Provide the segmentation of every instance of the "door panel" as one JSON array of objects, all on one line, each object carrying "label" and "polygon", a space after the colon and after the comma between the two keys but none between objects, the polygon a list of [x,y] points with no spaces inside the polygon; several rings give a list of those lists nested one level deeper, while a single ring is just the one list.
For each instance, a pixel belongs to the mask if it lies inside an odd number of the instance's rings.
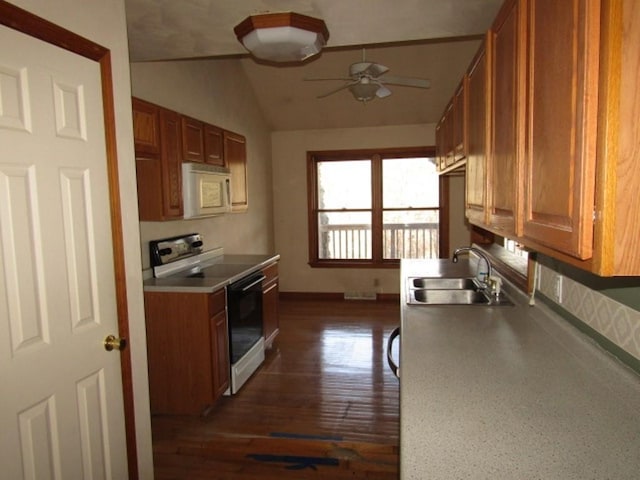
[{"label": "door panel", "polygon": [[492,68],[492,123],[491,127],[492,143],[492,153],[488,167],[489,199],[489,223],[494,230],[504,235],[512,236],[517,233],[516,216],[518,209],[517,197],[519,173],[518,165],[519,155],[519,138],[518,103],[520,83],[519,69],[520,65],[519,50],[521,40],[519,28],[520,11],[519,2],[509,0],[502,9],[491,30]]},{"label": "door panel", "polygon": [[0,462],[7,479],[127,478],[120,354],[105,352],[102,343],[107,334],[117,334],[117,317],[101,79],[100,64],[4,27],[0,27],[0,44],[13,46],[0,52],[0,238],[0,298],[7,300],[0,303],[0,368],[2,407],[0,411]]},{"label": "door panel", "polygon": [[599,0],[568,0],[560,2],[552,0],[529,0],[527,20],[529,36],[528,49],[528,69],[527,152],[525,166],[524,236],[542,244],[582,259],[590,258],[592,254],[595,176],[599,35]]}]

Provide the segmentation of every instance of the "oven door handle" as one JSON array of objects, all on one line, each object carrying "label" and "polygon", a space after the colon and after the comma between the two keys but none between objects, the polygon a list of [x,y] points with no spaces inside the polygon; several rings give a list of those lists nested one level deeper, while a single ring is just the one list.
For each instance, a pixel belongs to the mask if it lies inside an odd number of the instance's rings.
[{"label": "oven door handle", "polygon": [[398,365],[394,361],[392,354],[392,346],[395,338],[399,336],[400,332],[400,327],[398,327],[393,330],[389,336],[387,343],[387,359],[389,366],[396,378],[400,378],[400,369]]},{"label": "oven door handle", "polygon": [[254,281],[248,285],[243,287],[241,291],[244,292],[250,289],[259,283],[260,283],[267,277],[263,275],[262,275]]}]

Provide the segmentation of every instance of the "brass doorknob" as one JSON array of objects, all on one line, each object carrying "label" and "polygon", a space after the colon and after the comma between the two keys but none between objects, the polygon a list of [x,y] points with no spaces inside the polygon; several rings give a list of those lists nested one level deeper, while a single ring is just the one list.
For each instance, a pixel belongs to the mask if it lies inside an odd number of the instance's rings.
[{"label": "brass doorknob", "polygon": [[110,335],[105,338],[104,343],[104,347],[106,351],[118,350],[121,351],[125,349],[127,345],[127,340],[123,338],[116,338],[114,335]]}]

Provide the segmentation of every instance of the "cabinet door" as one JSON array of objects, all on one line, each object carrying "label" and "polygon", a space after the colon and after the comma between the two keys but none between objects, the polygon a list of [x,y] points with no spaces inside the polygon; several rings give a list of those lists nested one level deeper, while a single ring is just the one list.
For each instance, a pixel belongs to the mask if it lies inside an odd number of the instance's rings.
[{"label": "cabinet door", "polygon": [[465,184],[465,214],[471,223],[482,226],[487,223],[485,204],[487,187],[486,178],[486,169],[489,140],[490,112],[489,108],[490,96],[490,68],[486,45],[491,41],[488,35],[473,60],[466,76],[467,116],[467,156]]},{"label": "cabinet door", "polygon": [[463,78],[456,90],[453,99],[453,109],[452,140],[454,155],[454,161],[459,161],[466,157],[466,138],[467,134],[466,115],[466,99],[465,82]]},{"label": "cabinet door", "polygon": [[525,160],[524,237],[582,259],[588,258],[592,255],[596,144],[600,0],[528,0],[527,19],[528,33],[528,81],[527,140]]},{"label": "cabinet door", "polygon": [[209,311],[211,330],[210,344],[211,346],[211,368],[212,376],[211,380],[213,389],[214,401],[218,399],[229,387],[230,375],[230,356],[228,344],[228,334],[226,300],[226,289],[221,289],[209,295]]},{"label": "cabinet door", "polygon": [[178,113],[164,109],[160,109],[161,129],[161,145],[162,183],[163,215],[163,219],[181,218],[183,213],[181,144],[181,118]]},{"label": "cabinet door", "polygon": [[163,217],[162,167],[161,160],[158,156],[143,156],[137,155],[135,160],[136,168],[136,177],[138,200],[139,220],[144,221],[161,221]]},{"label": "cabinet door", "polygon": [[160,153],[159,107],[155,105],[137,98],[132,98],[134,138],[134,142],[136,155],[145,154],[151,154],[156,155]]},{"label": "cabinet door", "polygon": [[225,391],[229,388],[230,364],[230,357],[228,345],[228,331],[226,309],[214,315],[211,320],[212,330],[213,333],[212,338],[213,381],[214,398],[216,399],[223,395]]},{"label": "cabinet door", "polygon": [[454,122],[453,117],[454,117],[453,110],[453,98],[445,108],[445,112],[443,116],[442,129],[442,134],[445,158],[445,164],[447,167],[452,165],[455,161],[455,157],[453,139]]},{"label": "cabinet door", "polygon": [[241,135],[224,130],[224,156],[231,173],[231,187],[232,211],[246,211],[248,207],[248,195],[246,157],[246,144],[245,137]]},{"label": "cabinet door", "polygon": [[516,214],[519,204],[519,186],[521,147],[522,110],[517,104],[523,92],[522,75],[522,40],[520,10],[518,2],[514,0],[508,0],[501,9],[491,30],[492,73],[491,78],[493,96],[492,94],[491,154],[487,172],[489,189],[488,193],[489,225],[495,231],[503,235],[512,236],[518,233],[516,222]]},{"label": "cabinet door", "polygon": [[[141,221],[160,221],[181,218],[183,214],[181,161],[181,146],[180,118],[179,114],[150,103],[133,98],[134,135],[139,138],[136,143],[136,175],[138,195],[139,217]],[[148,142],[141,144],[140,138],[148,138]],[[140,137],[141,132],[148,132],[147,137]]]},{"label": "cabinet door", "polygon": [[204,123],[198,120],[183,115],[181,119],[182,125],[182,160],[186,162],[205,162],[204,145]]},{"label": "cabinet door", "polygon": [[204,148],[205,162],[212,165],[225,166],[223,146],[223,131],[218,127],[208,124],[204,124]]},{"label": "cabinet door", "polygon": [[438,171],[443,170],[446,166],[446,154],[444,142],[444,130],[443,128],[444,118],[441,118],[437,125],[435,130],[436,146],[436,164]]},{"label": "cabinet door", "polygon": [[149,374],[151,414],[202,414],[214,401],[210,335],[212,336],[208,305],[208,295],[197,293],[145,292],[145,310]]}]

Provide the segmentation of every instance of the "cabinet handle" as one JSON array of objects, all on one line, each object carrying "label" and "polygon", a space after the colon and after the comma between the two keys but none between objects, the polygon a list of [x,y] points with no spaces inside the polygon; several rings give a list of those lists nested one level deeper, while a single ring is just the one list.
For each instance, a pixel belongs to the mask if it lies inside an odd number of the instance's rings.
[{"label": "cabinet handle", "polygon": [[387,360],[390,368],[393,373],[396,377],[396,378],[400,378],[400,367],[394,362],[392,354],[392,347],[394,339],[399,336],[400,332],[400,327],[396,327],[391,333],[387,342]]},{"label": "cabinet handle", "polygon": [[273,284],[269,286],[266,290],[263,290],[263,294],[265,294],[269,292],[278,286],[278,284],[277,283],[273,283]]},{"label": "cabinet handle", "polygon": [[260,283],[266,278],[265,276],[261,276],[261,277],[257,279],[248,285],[243,287],[241,292],[245,292],[250,289],[256,285]]}]

